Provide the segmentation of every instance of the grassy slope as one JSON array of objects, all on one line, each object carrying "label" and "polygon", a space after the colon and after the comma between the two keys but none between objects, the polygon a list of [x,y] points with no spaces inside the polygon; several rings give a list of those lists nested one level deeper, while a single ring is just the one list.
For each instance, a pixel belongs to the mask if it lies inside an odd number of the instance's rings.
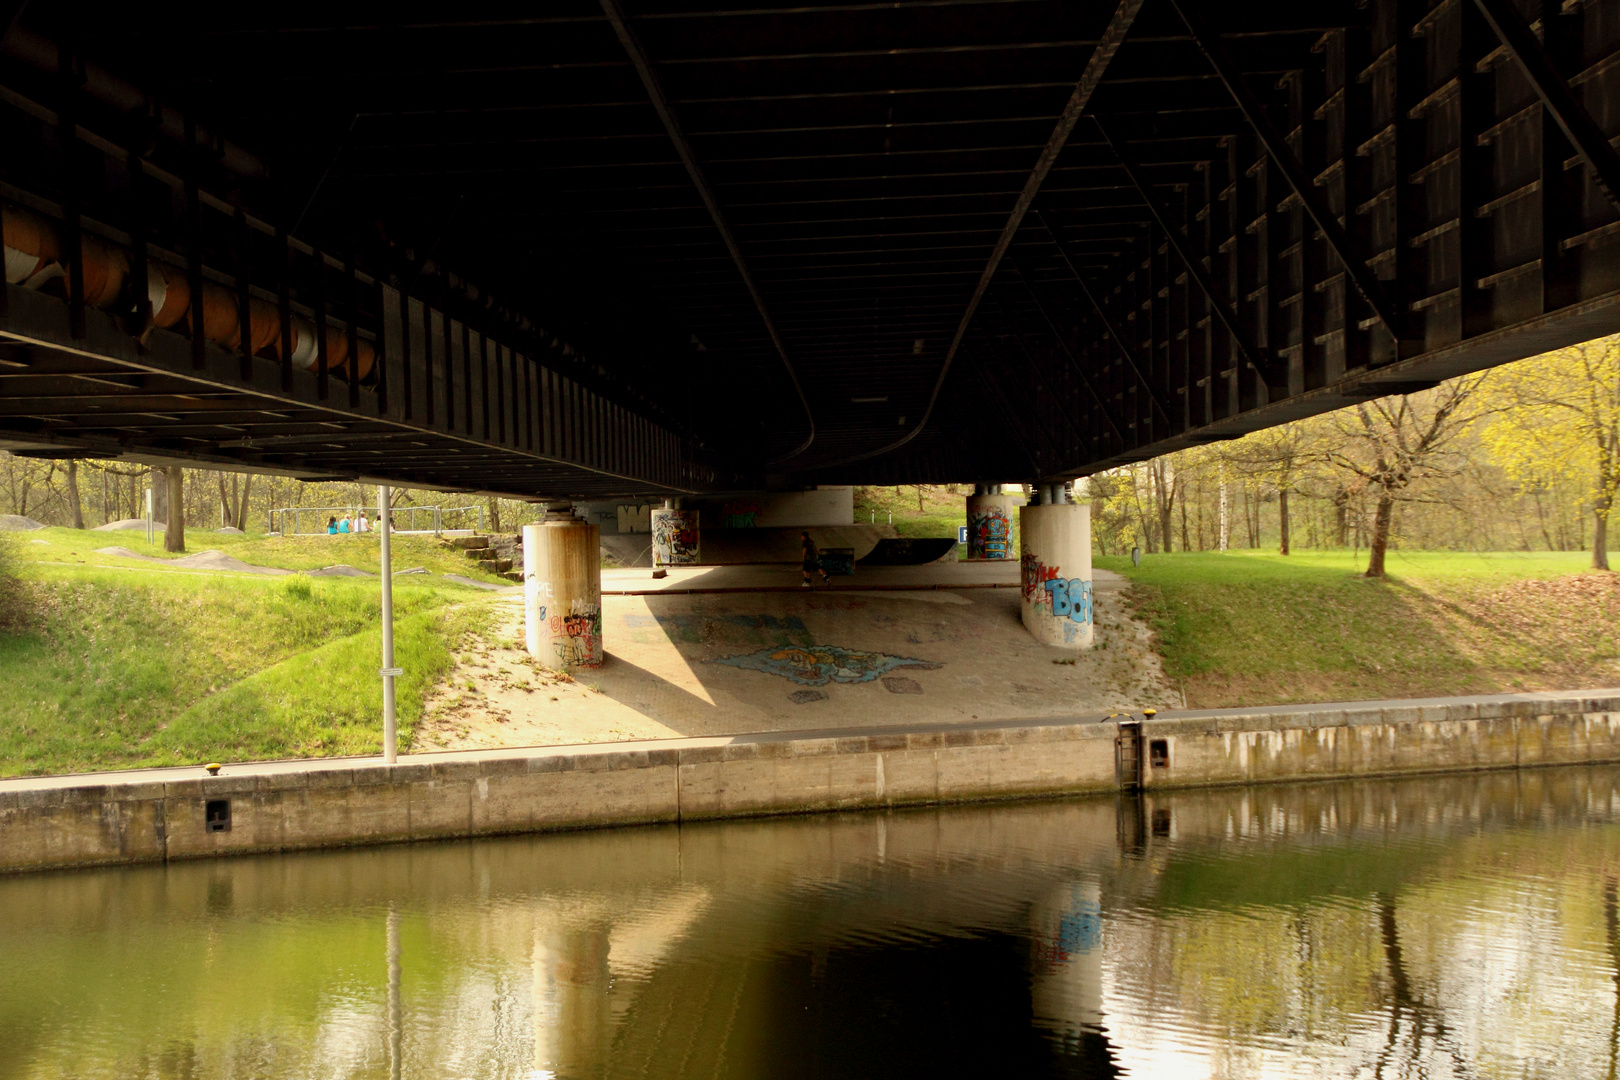
[{"label": "grassy slope", "polygon": [[[226,534],[194,529],[187,531],[187,552],[171,555],[163,550],[161,532],[154,544],[147,544],[142,530],[84,531],[55,527],[14,535],[20,556],[37,563],[64,562],[75,565],[151,567],[147,561],[97,554],[97,548],[122,547],[143,555],[169,559],[213,549],[251,564],[306,571],[345,563],[374,574],[380,569],[379,543],[375,535],[280,537]],[[436,575],[449,572],[504,585],[511,583],[480,573],[477,563],[428,536],[393,536],[391,557],[396,571],[421,566]]]},{"label": "grassy slope", "polygon": [[[375,579],[284,577],[173,571],[151,563],[96,555],[93,548],[115,545],[145,549],[141,533],[85,533],[53,528],[15,538],[25,575],[39,602],[39,619],[28,633],[0,637],[0,677],[7,689],[0,717],[0,775],[181,763],[373,752],[380,746],[379,597]],[[483,616],[485,593],[427,575],[395,578],[396,662],[408,672],[398,683],[400,727],[406,746],[426,693],[450,665],[450,647]],[[376,543],[357,538],[270,539],[191,533],[192,551],[214,546],[250,563],[307,569],[340,562],[376,569]],[[394,563],[485,578],[471,561],[416,537],[403,537]]]},{"label": "grassy slope", "polygon": [[[892,522],[898,535],[905,537],[957,537],[959,527],[966,524],[966,494],[950,494],[942,488],[932,487],[924,489],[923,510],[919,511],[915,487],[901,487],[898,495],[893,487],[859,487],[854,516],[857,523],[888,524],[888,515],[892,513]],[[1012,545],[1016,549],[1018,538],[1018,518],[1015,508],[1011,515]],[[1022,495],[1007,495],[1008,500],[1015,506],[1022,503]],[[964,548],[957,553],[966,557]]]},{"label": "grassy slope", "polygon": [[1620,575],[1583,573],[1585,554],[1392,552],[1387,581],[1372,581],[1358,575],[1364,563],[1347,552],[1310,552],[1288,556],[1245,552],[1151,555],[1135,570],[1125,557],[1097,557],[1096,566],[1120,571],[1132,579],[1135,605],[1156,629],[1167,672],[1185,690],[1189,705],[1210,707],[1320,700],[1349,700],[1620,684]]}]

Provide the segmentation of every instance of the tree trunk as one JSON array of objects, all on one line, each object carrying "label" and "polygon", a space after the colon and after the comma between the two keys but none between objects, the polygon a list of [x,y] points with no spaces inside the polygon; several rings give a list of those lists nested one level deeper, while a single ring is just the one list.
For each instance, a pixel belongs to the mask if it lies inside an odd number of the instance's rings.
[{"label": "tree trunk", "polygon": [[185,528],[185,514],[183,480],[181,466],[167,466],[160,471],[167,494],[167,524],[164,540],[164,549],[169,552],[185,552],[184,532]]},{"label": "tree trunk", "polygon": [[231,524],[236,528],[245,532],[247,523],[249,504],[253,474],[249,473],[244,476],[241,489],[236,502],[236,518]]},{"label": "tree trunk", "polygon": [[229,482],[224,471],[216,473],[221,505],[221,523],[223,527],[233,524],[235,510],[232,495],[232,489],[234,485],[234,477]]},{"label": "tree trunk", "polygon": [[72,515],[72,527],[81,530],[85,527],[79,486],[77,460],[69,458],[67,462],[65,472],[67,489]]},{"label": "tree trunk", "polygon": [[1596,510],[1594,516],[1595,531],[1592,552],[1591,568],[1606,571],[1610,569],[1607,550],[1607,526],[1611,500],[1605,498],[1602,503]]},{"label": "tree trunk", "polygon": [[487,506],[489,518],[489,532],[498,533],[502,532],[501,525],[498,499],[490,496],[487,501]]},{"label": "tree trunk", "polygon": [[1385,577],[1385,558],[1392,519],[1394,499],[1388,489],[1381,489],[1378,498],[1372,534],[1369,545],[1369,564],[1366,577]]},{"label": "tree trunk", "polygon": [[1288,497],[1288,491],[1286,487],[1279,487],[1279,506],[1280,538],[1279,551],[1281,555],[1286,556],[1290,554],[1290,523]]}]

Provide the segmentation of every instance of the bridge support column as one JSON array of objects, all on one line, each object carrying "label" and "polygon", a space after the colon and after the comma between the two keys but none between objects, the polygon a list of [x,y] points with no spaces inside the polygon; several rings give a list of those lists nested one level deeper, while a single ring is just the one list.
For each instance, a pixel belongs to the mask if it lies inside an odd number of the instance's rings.
[{"label": "bridge support column", "polygon": [[1093,643],[1092,571],[1089,505],[1062,502],[1062,486],[1057,487],[1053,502],[1019,508],[1022,623],[1042,644],[1075,649],[1089,648]]},{"label": "bridge support column", "polygon": [[650,512],[650,526],[652,541],[652,556],[655,567],[691,565],[700,562],[700,519],[698,510],[664,507]]},{"label": "bridge support column", "polygon": [[1000,486],[980,484],[976,493],[966,498],[966,513],[968,529],[967,558],[996,560],[1012,558],[1010,519],[1011,500],[1008,496],[991,493],[991,489]]},{"label": "bridge support column", "polygon": [[558,670],[600,666],[603,660],[599,527],[575,519],[570,509],[548,507],[545,521],[523,527],[526,647],[531,656],[546,666]]}]

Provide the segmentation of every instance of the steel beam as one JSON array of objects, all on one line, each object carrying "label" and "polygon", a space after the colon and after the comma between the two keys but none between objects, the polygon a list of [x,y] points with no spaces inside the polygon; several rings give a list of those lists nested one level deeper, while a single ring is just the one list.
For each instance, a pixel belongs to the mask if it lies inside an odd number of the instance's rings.
[{"label": "steel beam", "polygon": [[953,361],[986,291],[1022,222],[1136,18],[1145,0],[1120,0],[1052,132],[1020,192],[993,248],[955,331],[919,422],[902,437],[877,449],[843,459],[834,464],[847,464],[888,453],[905,445],[922,432],[931,417]]},{"label": "steel beam", "polygon": [[1557,71],[1542,45],[1511,0],[1474,0],[1491,28],[1517,63],[1555,123],[1591,170],[1598,185],[1611,202],[1620,208],[1620,159],[1609,139],[1575,98],[1567,82]]},{"label": "steel beam", "polygon": [[1225,327],[1245,359],[1268,386],[1287,390],[1286,374],[1275,372],[1272,357],[1254,344],[1235,313],[1215,288],[1202,261],[1193,254],[1189,240],[1150,188],[1127,144],[1115,134],[1101,118],[1094,116],[1093,120],[1170,245],[1174,248],[1189,273],[1203,291],[1215,315]]},{"label": "steel beam", "polygon": [[1346,274],[1380,321],[1399,344],[1406,342],[1405,324],[1389,301],[1376,275],[1352,250],[1344,230],[1337,218],[1330,212],[1311,179],[1267,114],[1266,110],[1229,57],[1220,39],[1208,26],[1192,0],[1170,0],[1198,46],[1239,108],[1345,270]]},{"label": "steel beam", "polygon": [[[1049,234],[1061,259],[1079,285],[1082,292],[1110,339],[1115,343],[1123,358],[1147,393],[1168,428],[1173,428],[1167,404],[1146,378],[1132,351],[1119,332],[1115,324],[1090,288],[1054,224],[1049,222],[1040,210],[1035,210],[1035,218]],[[1020,265],[1019,272],[1033,296],[1034,290],[1034,279]]]},{"label": "steel beam", "polygon": [[812,445],[816,436],[816,421],[796,370],[769,310],[697,157],[663,88],[662,83],[629,17],[619,0],[600,0],[600,4],[638,75],[683,165],[707,210],[750,295],[799,401],[808,429],[804,440],[790,452],[775,461],[783,461],[800,455]]},{"label": "steel beam", "polygon": [[[1018,325],[1016,311],[998,294],[997,305],[1006,321],[1021,352],[1039,377],[1043,379],[1056,391],[1059,380],[1054,377],[1055,373],[1037,358],[1035,349],[1031,348]],[[1069,410],[1060,404],[1058,415],[1083,452],[1086,448],[1087,438],[1069,414]],[[1100,400],[1096,403],[1103,411],[1105,420],[1112,424],[1112,419],[1107,416],[1106,408]],[[1084,378],[1076,362],[1074,372]],[[1065,355],[1073,358],[1065,348]],[[1083,383],[1090,392],[1089,383]]]}]

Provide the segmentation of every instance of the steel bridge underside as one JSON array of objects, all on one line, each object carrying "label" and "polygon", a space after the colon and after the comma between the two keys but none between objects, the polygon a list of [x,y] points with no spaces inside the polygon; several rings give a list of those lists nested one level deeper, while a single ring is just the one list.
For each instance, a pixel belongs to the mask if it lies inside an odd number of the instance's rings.
[{"label": "steel bridge underside", "polygon": [[[167,16],[127,12],[76,22],[74,3],[23,9],[0,49],[0,201],[46,223],[61,253],[55,284],[11,277],[0,313],[0,446],[42,456],[101,456],[537,497],[654,496],[816,483],[907,483],[1074,477],[1390,394],[1620,331],[1620,0],[1332,0],[1319,4],[1169,0],[933,2],[752,8],[566,0],[531,18],[483,3],[376,26],[337,24],[317,5]],[[152,283],[167,274],[249,329],[233,338],[201,317],[158,326]],[[92,286],[111,250],[125,285],[99,300]],[[319,353],[297,360],[298,334],[314,334]],[[375,366],[336,365],[364,345]]]}]

